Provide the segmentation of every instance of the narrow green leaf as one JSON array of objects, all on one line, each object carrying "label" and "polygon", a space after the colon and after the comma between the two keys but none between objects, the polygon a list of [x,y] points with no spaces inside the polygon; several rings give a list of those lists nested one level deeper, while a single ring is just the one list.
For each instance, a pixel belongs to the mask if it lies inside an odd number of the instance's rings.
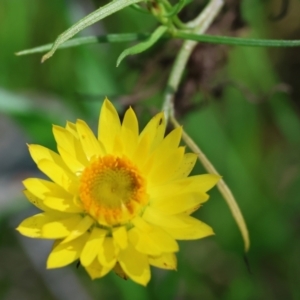
[{"label": "narrow green leaf", "polygon": [[192,2],[192,0],[181,0],[175,5],[174,5],[172,9],[166,14],[165,13],[165,17],[171,17],[178,14],[186,5]]},{"label": "narrow green leaf", "polygon": [[65,42],[71,38],[76,34],[87,27],[108,16],[126,7],[136,3],[144,1],[145,0],[114,0],[83,18],[76,23],[64,32],[58,36],[53,45],[50,51],[43,56],[41,62],[43,62],[51,57],[59,46],[60,45]]},{"label": "narrow green leaf", "polygon": [[151,35],[147,40],[131,47],[124,50],[120,55],[117,60],[117,62],[116,66],[118,67],[121,62],[126,56],[140,53],[146,50],[156,43],[163,34],[167,31],[167,27],[165,26],[159,26]]},{"label": "narrow green leaf", "polygon": [[[62,44],[58,46],[58,49],[68,48],[73,47],[90,44],[101,43],[112,43],[127,42],[140,41],[144,40],[151,35],[148,33],[125,33],[123,34],[111,34],[99,36],[93,36],[77,38],[71,39]],[[20,51],[14,54],[19,55],[23,55],[46,52],[50,50],[52,46],[52,43],[33,48]]]},{"label": "narrow green leaf", "polygon": [[206,43],[230,45],[256,47],[293,47],[300,46],[300,40],[282,40],[260,39],[252,39],[233,37],[220,36],[208,35],[200,35],[179,31],[174,34],[174,37],[183,39],[188,40],[192,40]]},{"label": "narrow green leaf", "polygon": [[137,4],[134,4],[130,6],[130,7],[139,12],[147,14],[150,14],[150,11],[143,8]]}]

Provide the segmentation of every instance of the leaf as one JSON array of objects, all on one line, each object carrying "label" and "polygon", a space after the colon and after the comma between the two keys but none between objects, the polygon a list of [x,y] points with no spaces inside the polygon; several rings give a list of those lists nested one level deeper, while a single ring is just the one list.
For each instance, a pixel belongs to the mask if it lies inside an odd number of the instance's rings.
[{"label": "leaf", "polygon": [[108,16],[126,7],[144,0],[114,0],[83,18],[76,23],[64,32],[58,36],[53,45],[50,51],[43,56],[41,61],[42,63],[53,55],[58,47],[60,45],[68,40],[76,34],[81,31],[87,27]]},{"label": "leaf", "polygon": [[[125,33],[121,34],[110,34],[98,36],[93,36],[83,37],[71,39],[62,44],[58,46],[58,49],[68,48],[91,44],[100,43],[109,43],[128,42],[139,41],[144,40],[151,35],[148,33]],[[33,48],[20,51],[14,54],[18,55],[16,56],[45,52],[50,50],[52,46],[52,43],[48,44]]]},{"label": "leaf", "polygon": [[151,35],[147,40],[131,47],[124,50],[120,55],[117,60],[117,62],[116,66],[118,67],[121,62],[126,56],[140,53],[146,50],[156,43],[163,34],[167,31],[167,27],[165,26],[159,26]]},{"label": "leaf", "polygon": [[192,0],[180,0],[166,15],[165,13],[165,17],[173,17],[173,16],[178,14],[186,5],[192,2]]},{"label": "leaf", "polygon": [[232,37],[221,36],[207,35],[201,35],[179,31],[174,34],[175,37],[183,39],[215,44],[235,45],[240,46],[263,47],[293,47],[300,46],[300,40],[282,40],[260,39],[252,39]]}]

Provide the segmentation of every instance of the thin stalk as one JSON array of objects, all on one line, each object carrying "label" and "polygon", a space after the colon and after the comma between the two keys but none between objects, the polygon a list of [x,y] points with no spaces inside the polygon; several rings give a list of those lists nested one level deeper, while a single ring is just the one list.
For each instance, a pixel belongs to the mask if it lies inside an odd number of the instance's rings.
[{"label": "thin stalk", "polygon": [[[167,120],[170,115],[173,115],[173,105],[174,95],[177,90],[188,60],[193,50],[198,42],[189,40],[184,42],[176,58],[168,80],[167,87],[165,93],[165,98],[163,108]],[[196,34],[202,34],[206,31],[213,21],[218,14],[223,4],[223,0],[211,0],[201,14],[193,22],[198,24],[195,27],[192,32]]]},{"label": "thin stalk", "polygon": [[[180,126],[174,116],[174,96],[177,90],[187,63],[189,58],[197,43],[198,42],[189,40],[184,42],[177,56],[169,77],[164,97],[164,101],[163,110],[166,116],[166,119],[170,119],[175,128]],[[239,228],[243,238],[245,252],[249,250],[250,242],[247,227],[241,212],[233,195],[222,178],[217,185],[218,188],[230,209],[233,216]],[[223,0],[211,0],[206,7],[196,19],[186,24],[192,27],[191,33],[196,34],[203,34],[211,24],[219,12],[224,3]],[[219,174],[201,150],[185,131],[183,131],[183,139],[193,152],[198,154],[198,158],[202,164],[209,173]]]},{"label": "thin stalk", "polygon": [[[223,179],[220,179],[217,185],[220,192],[225,200],[231,211],[232,215],[236,222],[239,228],[243,238],[244,242],[244,249],[246,253],[249,250],[250,242],[248,230],[244,219],[240,209],[231,191]],[[200,161],[206,170],[210,173],[220,175],[212,164],[201,150],[188,134],[183,130],[182,138],[187,145],[193,152],[197,154]],[[173,116],[171,115],[170,120],[174,126],[176,128],[181,126]]]}]

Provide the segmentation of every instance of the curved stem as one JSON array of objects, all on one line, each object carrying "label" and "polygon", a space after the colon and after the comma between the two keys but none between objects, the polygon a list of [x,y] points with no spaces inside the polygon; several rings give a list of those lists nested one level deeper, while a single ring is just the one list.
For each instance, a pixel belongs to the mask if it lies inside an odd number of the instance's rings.
[{"label": "curved stem", "polygon": [[[190,56],[197,43],[198,42],[189,40],[184,42],[177,56],[170,75],[164,97],[163,110],[167,120],[170,119],[175,128],[180,126],[174,116],[174,96],[177,91],[180,82],[187,63]],[[230,209],[233,216],[239,228],[243,238],[245,252],[249,251],[250,243],[249,236],[246,224],[238,205],[232,193],[222,178],[217,185],[218,188]],[[191,27],[193,27],[192,33],[203,34],[211,24],[219,12],[223,4],[223,0],[211,0],[201,14],[194,20],[186,24]],[[205,168],[209,173],[218,174],[218,173],[214,167],[201,150],[185,131],[183,132],[182,138],[192,151],[197,154],[200,161]]]},{"label": "curved stem", "polygon": [[[165,113],[167,120],[171,114],[173,116],[173,106],[174,96],[177,90],[185,68],[189,58],[193,50],[198,42],[189,40],[184,42],[176,58],[168,80],[167,87],[165,92],[163,110]],[[190,24],[194,25],[193,33],[202,34],[205,32],[214,20],[223,5],[223,0],[211,0],[206,7],[197,18],[189,23]]]},{"label": "curved stem", "polygon": [[[235,220],[239,228],[244,241],[244,247],[246,253],[249,250],[250,242],[248,230],[245,221],[237,203],[231,191],[223,179],[220,179],[217,185],[219,190],[226,202],[229,207],[233,217]],[[188,134],[183,130],[182,137],[184,141],[193,152],[197,154],[200,161],[206,170],[210,173],[220,175],[215,168],[212,163],[208,160],[206,156]],[[173,116],[171,116],[170,119],[171,122],[174,126],[176,128],[181,126]]]}]

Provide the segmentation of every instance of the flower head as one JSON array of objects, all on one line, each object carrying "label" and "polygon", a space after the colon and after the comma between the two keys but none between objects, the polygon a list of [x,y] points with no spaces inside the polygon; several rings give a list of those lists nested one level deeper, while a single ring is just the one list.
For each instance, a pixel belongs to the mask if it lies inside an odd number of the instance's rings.
[{"label": "flower head", "polygon": [[17,229],[23,235],[34,238],[54,239],[54,245],[47,261],[47,268],[57,268],[65,266],[79,259],[81,264],[93,279],[101,277],[113,269],[123,277],[128,277],[139,284],[146,285],[150,279],[150,265],[165,269],[176,269],[176,259],[175,252],[179,251],[177,240],[198,239],[213,234],[212,228],[189,215],[208,199],[206,192],[214,186],[220,176],[208,174],[188,177],[195,164],[197,156],[191,153],[185,153],[184,147],[179,146],[182,132],[180,128],[175,129],[165,137],[165,129],[166,125],[163,113],[156,114],[139,135],[138,121],[134,112],[130,107],[126,112],[122,124],[112,103],[105,98],[100,114],[97,139],[84,121],[78,119],[75,124],[68,122],[65,127],[53,126],[53,132],[57,145],[58,154],[44,147],[37,145],[29,145],[30,154],[40,170],[52,180],[33,178],[24,180],[25,194],[29,201],[43,211],[24,220]]}]

